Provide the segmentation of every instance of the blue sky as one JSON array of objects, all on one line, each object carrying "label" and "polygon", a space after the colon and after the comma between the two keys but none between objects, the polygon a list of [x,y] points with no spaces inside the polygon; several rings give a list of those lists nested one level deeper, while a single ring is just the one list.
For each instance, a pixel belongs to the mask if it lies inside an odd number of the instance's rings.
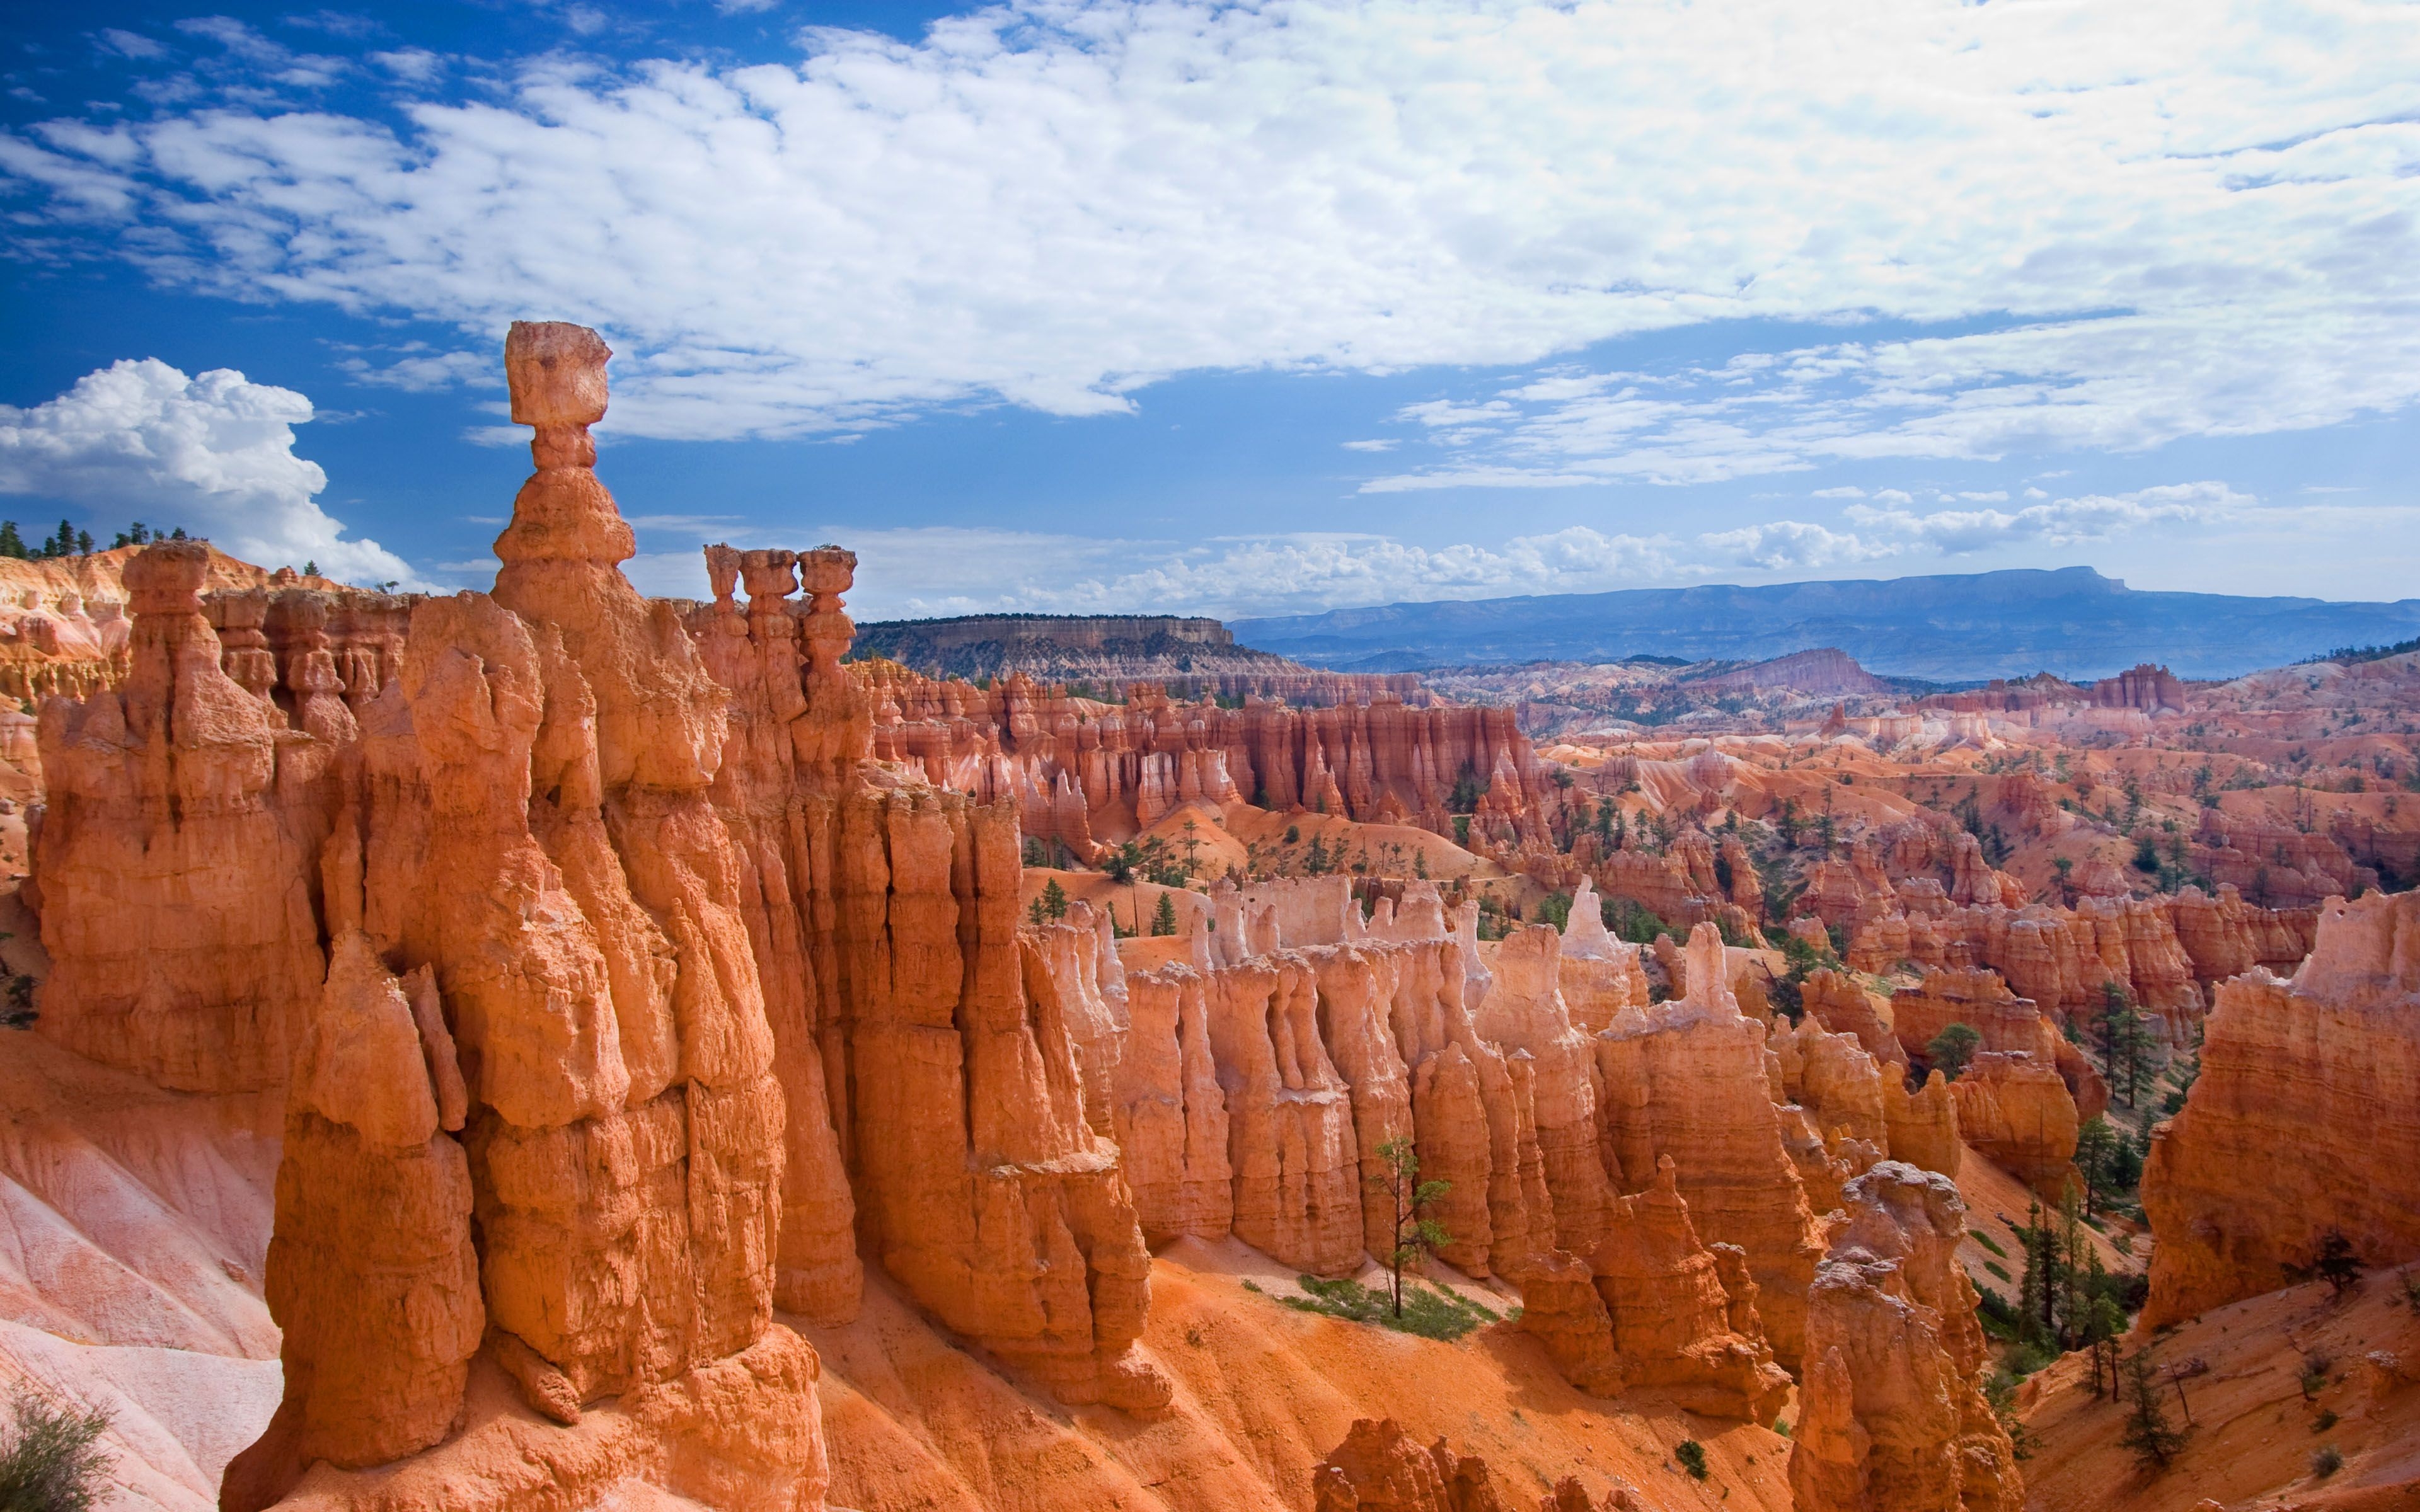
[{"label": "blue sky", "polygon": [[596,324],[618,349],[602,469],[640,532],[643,587],[698,593],[700,542],[858,548],[861,614],[1165,609],[1246,615],[1431,597],[2089,563],[2143,587],[2399,598],[2420,574],[2420,8],[2389,4],[1766,3],[1038,3],[985,9],[747,0],[641,6],[457,0],[327,9],[95,3],[15,15],[1,52],[0,514],[111,532],[131,518],[184,525],[254,558],[434,587],[486,586],[490,542],[528,463],[501,409],[500,335],[516,315]]}]

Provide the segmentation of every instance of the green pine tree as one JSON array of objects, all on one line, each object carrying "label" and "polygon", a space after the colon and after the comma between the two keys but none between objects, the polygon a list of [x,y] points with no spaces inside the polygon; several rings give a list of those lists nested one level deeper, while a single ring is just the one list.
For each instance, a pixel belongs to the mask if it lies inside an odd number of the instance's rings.
[{"label": "green pine tree", "polygon": [[1382,1143],[1378,1151],[1384,1169],[1369,1179],[1373,1189],[1388,1197],[1393,1214],[1393,1247],[1381,1258],[1389,1271],[1391,1308],[1398,1319],[1403,1315],[1403,1269],[1452,1241],[1442,1225],[1422,1215],[1425,1209],[1451,1190],[1451,1181],[1419,1180],[1419,1161],[1411,1139],[1401,1135]]},{"label": "green pine tree", "polygon": [[2147,1347],[2125,1360],[2123,1369],[2128,1413],[2120,1445],[2133,1452],[2144,1465],[2156,1471],[2165,1469],[2182,1449],[2187,1436],[2169,1422],[2159,1396],[2159,1382],[2150,1351]]},{"label": "green pine tree", "polygon": [[1174,936],[1178,932],[1178,922],[1172,893],[1164,891],[1160,894],[1152,923],[1152,934],[1156,936]]}]

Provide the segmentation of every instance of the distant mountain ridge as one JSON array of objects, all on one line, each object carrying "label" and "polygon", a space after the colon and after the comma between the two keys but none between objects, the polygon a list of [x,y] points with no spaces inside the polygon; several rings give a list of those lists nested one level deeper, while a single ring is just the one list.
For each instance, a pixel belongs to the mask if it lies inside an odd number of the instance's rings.
[{"label": "distant mountain ridge", "polygon": [[2420,598],[2367,602],[2134,590],[2088,567],[1751,586],[1722,585],[1389,605],[1230,623],[1239,642],[1314,666],[1362,672],[1554,660],[1607,661],[1638,655],[1760,660],[1816,648],[1838,648],[1873,673],[1951,682],[2022,676],[2044,670],[2072,680],[2098,679],[2149,660],[2195,679],[2228,678],[2352,644],[2400,641],[2420,632]]}]

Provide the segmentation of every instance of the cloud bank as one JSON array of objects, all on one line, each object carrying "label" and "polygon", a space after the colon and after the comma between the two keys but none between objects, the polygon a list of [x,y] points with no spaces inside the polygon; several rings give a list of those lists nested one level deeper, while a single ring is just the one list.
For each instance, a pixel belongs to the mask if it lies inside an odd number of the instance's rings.
[{"label": "cloud bank", "polygon": [[[26,191],[25,237],[102,235],[165,281],[243,299],[310,301],[447,322],[483,354],[513,316],[569,316],[600,326],[622,350],[613,424],[628,433],[689,438],[793,434],[886,422],[936,407],[1006,401],[1068,416],[1119,412],[1152,380],[1181,371],[1528,365],[1613,336],[1718,320],[1896,320],[1947,334],[1797,347],[1680,374],[1562,373],[1400,417],[1447,455],[1405,454],[1375,488],[1708,480],[1864,456],[1989,456],[2024,446],[2149,447],[2179,435],[2289,430],[2411,404],[2420,383],[2420,9],[2331,0],[2218,8],[2180,0],[2094,7],[1888,0],[1854,7],[1476,0],[1022,0],[939,22],[920,44],[827,29],[803,35],[799,61],[747,67],[556,55],[512,65],[414,55],[409,67],[289,53],[230,22],[190,26],[166,62],[145,39],[112,43],[161,107],[147,120],[55,120],[0,141],[0,168]],[[330,104],[331,80],[382,78],[397,111]],[[400,363],[387,381],[419,387],[458,375],[441,353]]]},{"label": "cloud bank", "polygon": [[[1898,572],[1921,572],[1941,559],[2008,546],[2068,546],[2150,529],[2203,524],[2257,510],[2259,501],[2216,482],[2203,482],[2052,501],[2019,510],[1914,509],[1911,496],[1895,492],[1883,507],[1857,502],[1844,512],[1854,530],[1788,519],[1691,536],[1611,534],[1582,526],[1502,541],[1427,547],[1373,534],[1306,532],[1211,541],[1192,546],[1169,541],[1101,539],[1043,532],[961,528],[863,529],[842,525],[705,532],[747,547],[834,539],[858,552],[861,563],[851,607],[859,618],[928,617],[980,612],[1198,612],[1242,618],[1383,603],[1595,592],[1751,572],[1800,573],[1892,560]],[[644,592],[694,597],[704,592],[702,559],[695,550],[656,550],[652,543],[627,569]],[[694,537],[697,521],[642,519],[641,530]]]},{"label": "cloud bank", "polygon": [[0,405],[0,493],[70,501],[106,524],[142,518],[159,527],[180,526],[239,558],[272,567],[316,562],[326,575],[361,583],[395,579],[419,586],[419,579],[402,560],[372,540],[342,538],[343,526],[319,508],[315,499],[328,482],[322,469],[294,453],[294,426],[313,419],[311,400],[292,390],[250,382],[241,373],[221,368],[192,377],[157,359],[126,360],[83,377],[66,393],[30,409]]}]

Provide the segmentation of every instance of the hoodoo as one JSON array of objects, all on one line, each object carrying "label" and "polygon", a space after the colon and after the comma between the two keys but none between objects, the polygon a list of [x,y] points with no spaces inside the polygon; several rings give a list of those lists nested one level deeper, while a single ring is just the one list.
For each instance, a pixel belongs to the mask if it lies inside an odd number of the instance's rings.
[{"label": "hoodoo", "polygon": [[2157,1240],[2145,1318],[2153,1325],[2184,1319],[2310,1274],[2333,1241],[2363,1266],[2397,1266],[2420,1257],[2420,892],[2334,903],[2321,911],[2312,954],[2288,980],[2257,970],[2222,985],[2206,1028],[2201,1069],[2182,1109],[2155,1138],[2143,1180],[2143,1202]]},{"label": "hoodoo", "polygon": [[[2191,1372],[2164,1326],[2244,1361],[2385,1318],[2420,1247],[2420,912],[2375,883],[2420,868],[2400,797],[2344,782],[2331,819],[2107,742],[2014,757],[2020,742],[2133,729],[2186,708],[2289,720],[2162,674],[1870,713],[1888,687],[1750,666],[1703,679],[1744,722],[1805,705],[1796,729],[1538,748],[1518,708],[1457,705],[1411,682],[1269,671],[1105,689],[1007,674],[980,687],[852,654],[849,550],[705,548],[706,599],[647,599],[623,575],[636,540],[594,467],[610,351],[584,327],[515,324],[504,356],[533,453],[488,593],[396,596],[255,571],[177,539],[78,568],[99,626],[30,631],[0,670],[49,693],[35,725],[0,723],[0,858],[30,872],[0,900],[11,1025],[32,1028],[0,1166],[17,1247],[0,1257],[0,1365],[75,1400],[108,1404],[138,1505],[344,1512],[668,1506],[1303,1512],[1744,1506],[2013,1512],[2024,1496],[2009,1424],[2029,1412],[2086,1453],[2115,1421],[2108,1370]],[[2412,1354],[2388,1338],[2314,1432],[2397,1433]],[[1169,620],[1151,633],[1216,649],[1212,627]]]}]

